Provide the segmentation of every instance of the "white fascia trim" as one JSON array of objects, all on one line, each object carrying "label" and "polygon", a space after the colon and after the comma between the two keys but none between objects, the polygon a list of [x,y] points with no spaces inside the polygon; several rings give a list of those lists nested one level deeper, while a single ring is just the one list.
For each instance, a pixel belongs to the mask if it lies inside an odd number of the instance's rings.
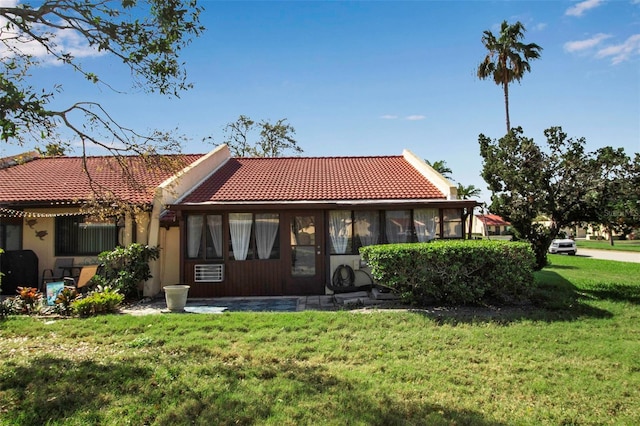
[{"label": "white fascia trim", "polygon": [[408,162],[421,174],[438,188],[445,196],[449,200],[457,200],[457,187],[455,186],[447,179],[421,159],[409,150],[405,149],[403,152],[403,156],[407,162]]},{"label": "white fascia trim", "polygon": [[[394,199],[372,200],[312,200],[290,201],[236,201],[214,202],[214,201],[198,203],[181,203],[180,206],[214,206],[237,205],[257,206],[260,205],[293,205],[300,206],[321,204],[336,205],[355,205],[388,204],[435,204],[451,202],[458,202],[462,200],[447,200],[441,198],[437,199]],[[178,204],[173,205],[178,207]]]},{"label": "white fascia trim", "polygon": [[[226,164],[231,158],[230,152],[226,144],[221,145],[193,163],[190,168],[185,168],[184,173],[186,174],[192,169],[206,162],[213,162],[211,170],[196,181],[188,186],[188,189],[181,194],[173,201],[165,204],[175,204],[180,203],[180,201],[184,199]],[[216,163],[215,160],[210,160],[217,155],[223,156]],[[207,165],[203,165],[204,168]]]}]

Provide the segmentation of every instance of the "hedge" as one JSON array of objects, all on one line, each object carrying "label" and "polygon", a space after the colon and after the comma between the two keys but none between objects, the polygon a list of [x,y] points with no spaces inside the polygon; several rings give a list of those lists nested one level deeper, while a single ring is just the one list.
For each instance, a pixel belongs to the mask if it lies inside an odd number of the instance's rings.
[{"label": "hedge", "polygon": [[360,252],[362,257],[371,268],[372,275],[378,283],[389,287],[400,293],[405,300],[417,304],[443,303],[448,304],[467,304],[476,303],[486,300],[496,300],[502,302],[513,302],[525,299],[529,295],[534,283],[533,274],[535,263],[535,256],[529,243],[482,240],[444,240],[427,243],[393,244],[361,247]]}]

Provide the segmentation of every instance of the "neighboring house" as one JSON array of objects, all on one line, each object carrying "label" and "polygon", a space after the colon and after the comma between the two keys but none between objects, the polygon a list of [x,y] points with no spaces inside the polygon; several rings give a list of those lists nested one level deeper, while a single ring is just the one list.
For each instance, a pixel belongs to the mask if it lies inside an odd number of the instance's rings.
[{"label": "neighboring house", "polygon": [[484,236],[482,237],[493,236],[503,236],[508,235],[511,228],[511,224],[498,215],[492,214],[476,214],[474,217],[474,222],[472,226],[475,233]]},{"label": "neighboring house", "polygon": [[[179,233],[177,228],[163,227],[159,219],[165,203],[171,202],[208,174],[211,169],[207,164],[207,155],[183,155],[167,157],[180,163],[178,173],[146,167],[139,157],[122,157],[129,178],[113,157],[87,157],[86,164],[81,157],[56,157],[40,158],[36,155],[21,156],[18,162],[3,159],[0,163],[0,248],[7,250],[32,250],[37,257],[38,268],[37,277],[41,277],[44,269],[53,268],[56,258],[74,258],[74,264],[80,266],[95,263],[99,252],[135,242],[162,246],[161,260],[152,265],[154,279],[145,285],[144,294],[154,294],[160,291],[160,282],[177,283],[179,278],[178,248]],[[98,187],[110,192],[114,197],[139,208],[140,212],[134,216],[101,218],[82,207],[95,196],[93,190]],[[88,179],[84,164],[92,179]],[[128,179],[133,178],[135,185]]]},{"label": "neighboring house", "polygon": [[[360,268],[359,247],[372,244],[419,241],[441,238],[462,238],[469,233],[461,219],[478,205],[474,200],[458,200],[453,185],[412,153],[405,151],[402,156],[295,158],[232,158],[226,144],[205,155],[183,155],[184,167],[175,174],[146,169],[137,157],[127,157],[127,169],[143,186],[131,188],[111,157],[88,157],[86,166],[93,179],[111,190],[116,197],[141,208],[135,217],[114,217],[104,220],[86,214],[82,207],[92,194],[80,157],[37,158],[0,168],[0,247],[11,250],[33,250],[39,259],[39,277],[43,269],[52,267],[57,257],[73,257],[76,265],[95,263],[98,252],[135,241],[161,247],[161,258],[152,265],[153,278],[144,285],[144,296],[158,295],[164,285],[183,283],[191,286],[190,297],[324,294],[336,270],[343,264],[356,270]],[[368,284],[368,274],[356,274],[357,284]]]},{"label": "neighboring house", "polygon": [[[558,232],[565,234],[567,238],[577,238],[598,239],[595,235],[599,235],[599,233],[593,229],[590,225],[586,228],[576,225],[574,226],[561,228]],[[541,215],[542,216],[537,217],[534,222],[550,228],[552,224],[551,220],[545,216]],[[608,233],[607,236],[608,239]]]},{"label": "neighboring house", "polygon": [[[191,286],[190,297],[323,294],[340,264],[360,269],[359,247],[372,244],[426,241],[437,238],[463,238],[466,234],[463,213],[470,213],[477,204],[474,200],[457,200],[456,187],[408,150],[399,156],[362,157],[282,158],[232,158],[226,146],[217,149],[218,164],[210,176],[188,194],[169,206],[181,228],[181,282]],[[356,274],[363,284],[368,283],[367,274]]]}]

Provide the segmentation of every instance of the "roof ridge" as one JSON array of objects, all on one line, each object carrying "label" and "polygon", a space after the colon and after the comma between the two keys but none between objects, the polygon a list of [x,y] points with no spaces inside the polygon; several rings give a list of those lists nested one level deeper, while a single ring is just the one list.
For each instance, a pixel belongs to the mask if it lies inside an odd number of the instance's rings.
[{"label": "roof ridge", "polygon": [[[47,160],[56,159],[80,159],[84,158],[91,159],[108,159],[117,157],[112,155],[89,155],[85,156],[79,155],[70,156],[64,155],[66,156],[60,156],[40,157],[38,158]],[[183,156],[201,156],[206,155],[201,153],[177,153],[173,154],[155,154],[154,156],[172,157]],[[126,158],[138,158],[142,155],[132,154],[127,155],[119,155],[119,157]]]},{"label": "roof ridge", "polygon": [[0,169],[3,169],[22,164],[41,158],[39,153],[36,151],[30,151],[19,154],[0,158]]},{"label": "roof ridge", "polygon": [[327,159],[361,159],[384,158],[402,158],[402,155],[372,155],[352,156],[347,155],[343,156],[306,156],[296,157],[292,156],[280,157],[231,157],[231,159],[240,160],[292,160]]}]

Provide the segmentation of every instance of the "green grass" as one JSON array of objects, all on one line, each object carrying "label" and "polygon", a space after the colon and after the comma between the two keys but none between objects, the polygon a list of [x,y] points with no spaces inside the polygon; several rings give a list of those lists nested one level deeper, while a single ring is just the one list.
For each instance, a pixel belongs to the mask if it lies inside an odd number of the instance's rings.
[{"label": "green grass", "polygon": [[19,317],[0,322],[0,425],[63,424],[67,425],[282,424],[378,425],[401,424],[447,425],[640,424],[640,265],[575,257],[554,256],[553,265],[537,274],[536,306],[508,309],[434,309],[419,311],[264,313],[235,313],[220,315],[170,314],[141,317],[116,315],[85,319],[52,320]]},{"label": "green grass", "polygon": [[608,240],[576,240],[577,247],[580,248],[590,249],[609,250],[629,251],[640,252],[640,240],[614,240],[614,246],[611,246]]}]

